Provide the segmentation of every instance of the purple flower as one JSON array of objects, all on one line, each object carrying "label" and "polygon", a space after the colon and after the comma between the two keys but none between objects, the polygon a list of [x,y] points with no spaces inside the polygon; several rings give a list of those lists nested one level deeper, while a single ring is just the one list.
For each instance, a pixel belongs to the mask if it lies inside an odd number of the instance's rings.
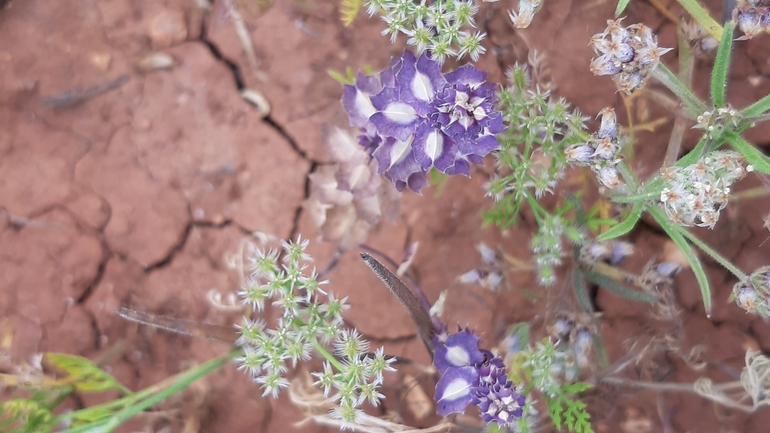
[{"label": "purple flower", "polygon": [[516,418],[522,416],[522,408],[525,403],[525,396],[516,392],[515,386],[508,380],[503,361],[489,352],[478,348],[479,338],[468,329],[449,335],[444,331],[434,337],[434,364],[441,375],[436,387],[435,398],[438,404],[437,412],[443,416],[455,413],[462,413],[469,404],[474,404],[479,407],[485,422],[495,422],[501,425],[510,424]]},{"label": "purple flower", "polygon": [[427,184],[426,174],[432,167],[444,173],[470,175],[470,163],[480,164],[485,155],[500,147],[495,135],[504,130],[501,113],[495,110],[495,85],[484,81],[487,74],[467,64],[452,73],[442,74],[438,63],[425,55],[417,58],[407,50],[401,57],[392,60],[389,68],[374,76],[358,75],[355,86],[345,86],[342,102],[350,117],[351,124],[362,129],[363,136],[359,142],[378,160],[378,170],[394,183],[400,192],[407,186],[417,192]]}]

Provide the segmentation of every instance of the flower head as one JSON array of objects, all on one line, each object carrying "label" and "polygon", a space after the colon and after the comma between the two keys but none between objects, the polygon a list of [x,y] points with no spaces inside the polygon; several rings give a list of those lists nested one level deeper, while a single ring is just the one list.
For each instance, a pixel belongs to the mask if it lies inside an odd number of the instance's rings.
[{"label": "flower head", "polygon": [[508,380],[505,367],[501,359],[493,356],[491,352],[479,350],[479,337],[467,329],[450,335],[437,336],[434,340],[435,351],[434,364],[442,376],[437,384],[435,398],[438,404],[438,413],[444,416],[454,413],[462,413],[469,404],[475,404],[480,408],[484,422],[495,422],[501,425],[508,425],[522,416],[522,408],[525,403],[525,397],[516,391],[516,387]]},{"label": "flower head", "polygon": [[401,57],[391,61],[390,67],[376,76],[366,77],[359,75],[355,86],[346,86],[342,102],[350,117],[351,124],[362,129],[361,142],[378,162],[378,171],[391,180],[400,192],[407,187],[417,192],[428,183],[425,176],[432,167],[448,175],[459,174],[470,175],[470,163],[481,163],[482,157],[499,147],[495,135],[504,129],[501,114],[495,110],[495,85],[485,82],[485,73],[468,64],[451,73],[441,74],[439,63],[422,54],[418,59],[407,50]]},{"label": "flower head", "polygon": [[649,27],[642,24],[636,24],[626,27],[622,27],[619,20],[607,20],[608,25],[604,32],[594,35],[591,40],[591,45],[600,56],[592,61],[590,68],[595,75],[611,75],[619,89],[627,94],[631,94],[635,90],[642,87],[657,65],[660,57],[672,49],[658,47],[656,38]]},{"label": "flower head", "polygon": [[621,148],[617,119],[614,109],[608,107],[600,111],[601,121],[599,130],[586,142],[573,145],[565,150],[566,159],[576,165],[591,167],[602,186],[612,189],[622,185],[616,166],[620,161],[617,156]]},{"label": "flower head", "polygon": [[753,169],[751,165],[747,165],[745,158],[739,153],[734,151],[713,151],[696,163],[686,167],[666,167],[661,172],[661,177],[666,183],[661,192],[660,200],[671,221],[677,224],[687,226],[714,227],[721,211],[727,204],[731,185],[742,178]]},{"label": "flower head", "polygon": [[[399,213],[398,199],[399,195],[391,183],[383,182],[378,172],[378,163],[354,137],[344,130],[337,128],[329,128],[326,132],[324,144],[334,163],[318,167],[310,176],[310,195],[303,205],[321,231],[324,240],[336,242],[342,250],[349,250],[365,242],[370,229],[383,220],[394,223]],[[350,103],[355,107],[355,95],[349,95],[354,101]]]}]

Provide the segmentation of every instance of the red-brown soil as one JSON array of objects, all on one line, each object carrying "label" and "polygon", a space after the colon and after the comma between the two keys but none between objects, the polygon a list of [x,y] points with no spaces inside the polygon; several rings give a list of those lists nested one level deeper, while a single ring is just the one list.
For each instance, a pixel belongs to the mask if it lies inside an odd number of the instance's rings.
[{"label": "red-brown soil", "polygon": [[[212,308],[205,296],[212,287],[224,292],[237,290],[237,278],[223,262],[248,232],[261,231],[284,239],[300,234],[313,240],[311,251],[321,268],[331,259],[335,247],[318,241],[318,231],[301,209],[311,168],[328,161],[320,142],[323,124],[347,126],[347,118],[340,106],[341,86],[327,75],[327,69],[382,67],[402,49],[379,35],[383,23],[360,15],[351,27],[342,26],[335,1],[279,1],[263,13],[243,11],[258,60],[253,69],[230,22],[217,6],[208,16],[188,0],[113,0],[56,2],[14,0],[0,12],[0,213],[0,318],[9,319],[14,331],[12,356],[20,362],[39,352],[67,352],[95,359],[118,346],[123,348],[106,368],[131,389],[138,390],[227,351],[227,345],[134,326],[115,315],[118,306],[226,326],[238,318]],[[398,259],[409,242],[421,243],[413,272],[431,300],[448,288],[447,320],[480,331],[486,344],[494,344],[509,323],[531,320],[547,306],[525,299],[520,289],[541,293],[528,271],[509,274],[510,288],[494,294],[482,288],[456,285],[454,278],[477,263],[476,242],[501,245],[510,255],[527,260],[532,222],[526,215],[521,224],[500,235],[498,228],[481,229],[481,211],[491,206],[480,188],[486,177],[480,168],[469,178],[450,179],[442,195],[405,193],[399,226],[384,225],[371,234],[368,244]],[[528,49],[536,49],[548,57],[557,92],[590,116],[611,105],[626,119],[622,101],[610,79],[590,75],[588,38],[603,29],[617,2],[548,0],[528,30],[513,31],[505,12],[515,2],[506,0],[483,7],[480,22],[490,34],[480,66],[490,71],[489,79],[500,82],[507,65],[526,62]],[[259,388],[229,364],[180,397],[165,403],[163,414],[138,417],[120,431],[182,431],[184,421],[204,432],[291,432],[302,414],[285,398],[263,399]],[[596,431],[764,432],[770,419],[768,410],[751,415],[722,409],[697,397],[601,386],[587,395]],[[769,324],[727,302],[733,279],[714,262],[704,260],[714,288],[714,312],[707,320],[693,274],[687,270],[676,278],[676,293],[686,332],[683,351],[705,343],[706,374],[718,381],[731,379],[719,366],[741,369],[746,346],[770,350]],[[430,363],[406,312],[351,251],[327,276],[335,292],[349,297],[352,308],[346,319],[390,354]],[[770,245],[762,221],[770,202],[767,197],[733,203],[714,231],[696,231],[746,272],[766,264]],[[736,44],[728,98],[738,108],[770,92],[769,35]],[[625,355],[624,340],[653,332],[646,307],[599,290],[595,301],[603,313],[602,331],[611,361]],[[663,159],[670,121],[653,133],[639,133],[633,166],[639,173],[653,173]],[[633,0],[625,23],[644,22],[660,35],[661,46],[676,46],[675,26],[644,0]],[[638,248],[624,266],[637,272],[665,243],[660,230],[646,222],[630,236]],[[638,372],[644,380],[691,381],[700,377],[675,356],[658,355],[653,368]],[[49,98],[111,82],[126,75],[123,86],[68,105],[51,106]],[[387,376],[385,408],[410,420],[399,375]],[[157,50],[171,55],[176,62],[171,69],[140,72],[135,62]],[[261,91],[273,106],[267,120],[239,96],[238,85]],[[653,103],[635,102],[635,116],[654,119],[668,114]],[[696,86],[706,94],[709,59],[696,63]],[[110,396],[83,395],[66,403],[70,409],[102,402]],[[769,146],[767,124],[746,135],[757,146]],[[751,177],[740,184],[738,190],[760,185]],[[684,146],[692,146],[698,135],[687,132]],[[439,420],[434,416],[417,424],[425,427]],[[674,52],[663,59],[675,69]],[[297,431],[323,430],[306,424]],[[431,396],[430,378],[422,381]]]}]

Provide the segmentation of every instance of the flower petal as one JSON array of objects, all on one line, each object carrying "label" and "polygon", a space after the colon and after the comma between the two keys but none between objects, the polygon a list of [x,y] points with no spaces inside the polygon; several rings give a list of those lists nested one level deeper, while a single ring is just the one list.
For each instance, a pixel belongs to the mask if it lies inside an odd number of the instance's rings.
[{"label": "flower petal", "polygon": [[467,64],[454,71],[445,75],[446,80],[450,84],[463,83],[461,84],[477,85],[483,83],[486,76],[486,72],[481,71],[471,65]]},{"label": "flower petal", "polygon": [[484,361],[484,356],[478,347],[480,338],[470,331],[465,330],[448,336],[445,344],[436,349],[434,357],[434,364],[440,373],[444,374],[445,371],[451,368],[468,366],[477,364]]},{"label": "flower petal", "polygon": [[454,413],[462,413],[472,400],[472,391],[478,378],[475,367],[469,367],[452,368],[446,371],[439,380],[436,386],[435,400],[437,401],[437,411],[440,415],[445,416]]}]

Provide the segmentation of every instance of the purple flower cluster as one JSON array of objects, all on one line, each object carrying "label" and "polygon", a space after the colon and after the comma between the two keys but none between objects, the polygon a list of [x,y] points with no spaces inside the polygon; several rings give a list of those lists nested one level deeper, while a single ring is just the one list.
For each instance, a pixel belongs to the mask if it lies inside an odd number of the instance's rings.
[{"label": "purple flower cluster", "polygon": [[435,350],[434,364],[442,376],[437,384],[435,398],[438,403],[438,413],[443,416],[463,412],[469,404],[474,404],[480,408],[483,421],[488,423],[493,422],[502,425],[511,424],[515,418],[522,417],[525,396],[516,392],[514,385],[508,379],[503,361],[488,351],[479,349],[479,337],[466,329],[450,335],[444,331],[436,335],[433,342]]},{"label": "purple flower cluster", "polygon": [[418,193],[427,183],[426,173],[433,167],[448,175],[461,174],[469,176],[471,163],[481,164],[483,156],[500,147],[495,135],[504,130],[501,113],[495,110],[495,84],[485,82],[486,73],[467,64],[450,73],[442,74],[439,64],[424,54],[417,58],[407,50],[401,57],[392,60],[388,69],[369,77],[359,73],[355,85],[345,86],[342,103],[350,117],[351,125],[363,130],[358,142],[378,161],[378,170],[394,183],[399,191],[403,191],[407,186]]}]

